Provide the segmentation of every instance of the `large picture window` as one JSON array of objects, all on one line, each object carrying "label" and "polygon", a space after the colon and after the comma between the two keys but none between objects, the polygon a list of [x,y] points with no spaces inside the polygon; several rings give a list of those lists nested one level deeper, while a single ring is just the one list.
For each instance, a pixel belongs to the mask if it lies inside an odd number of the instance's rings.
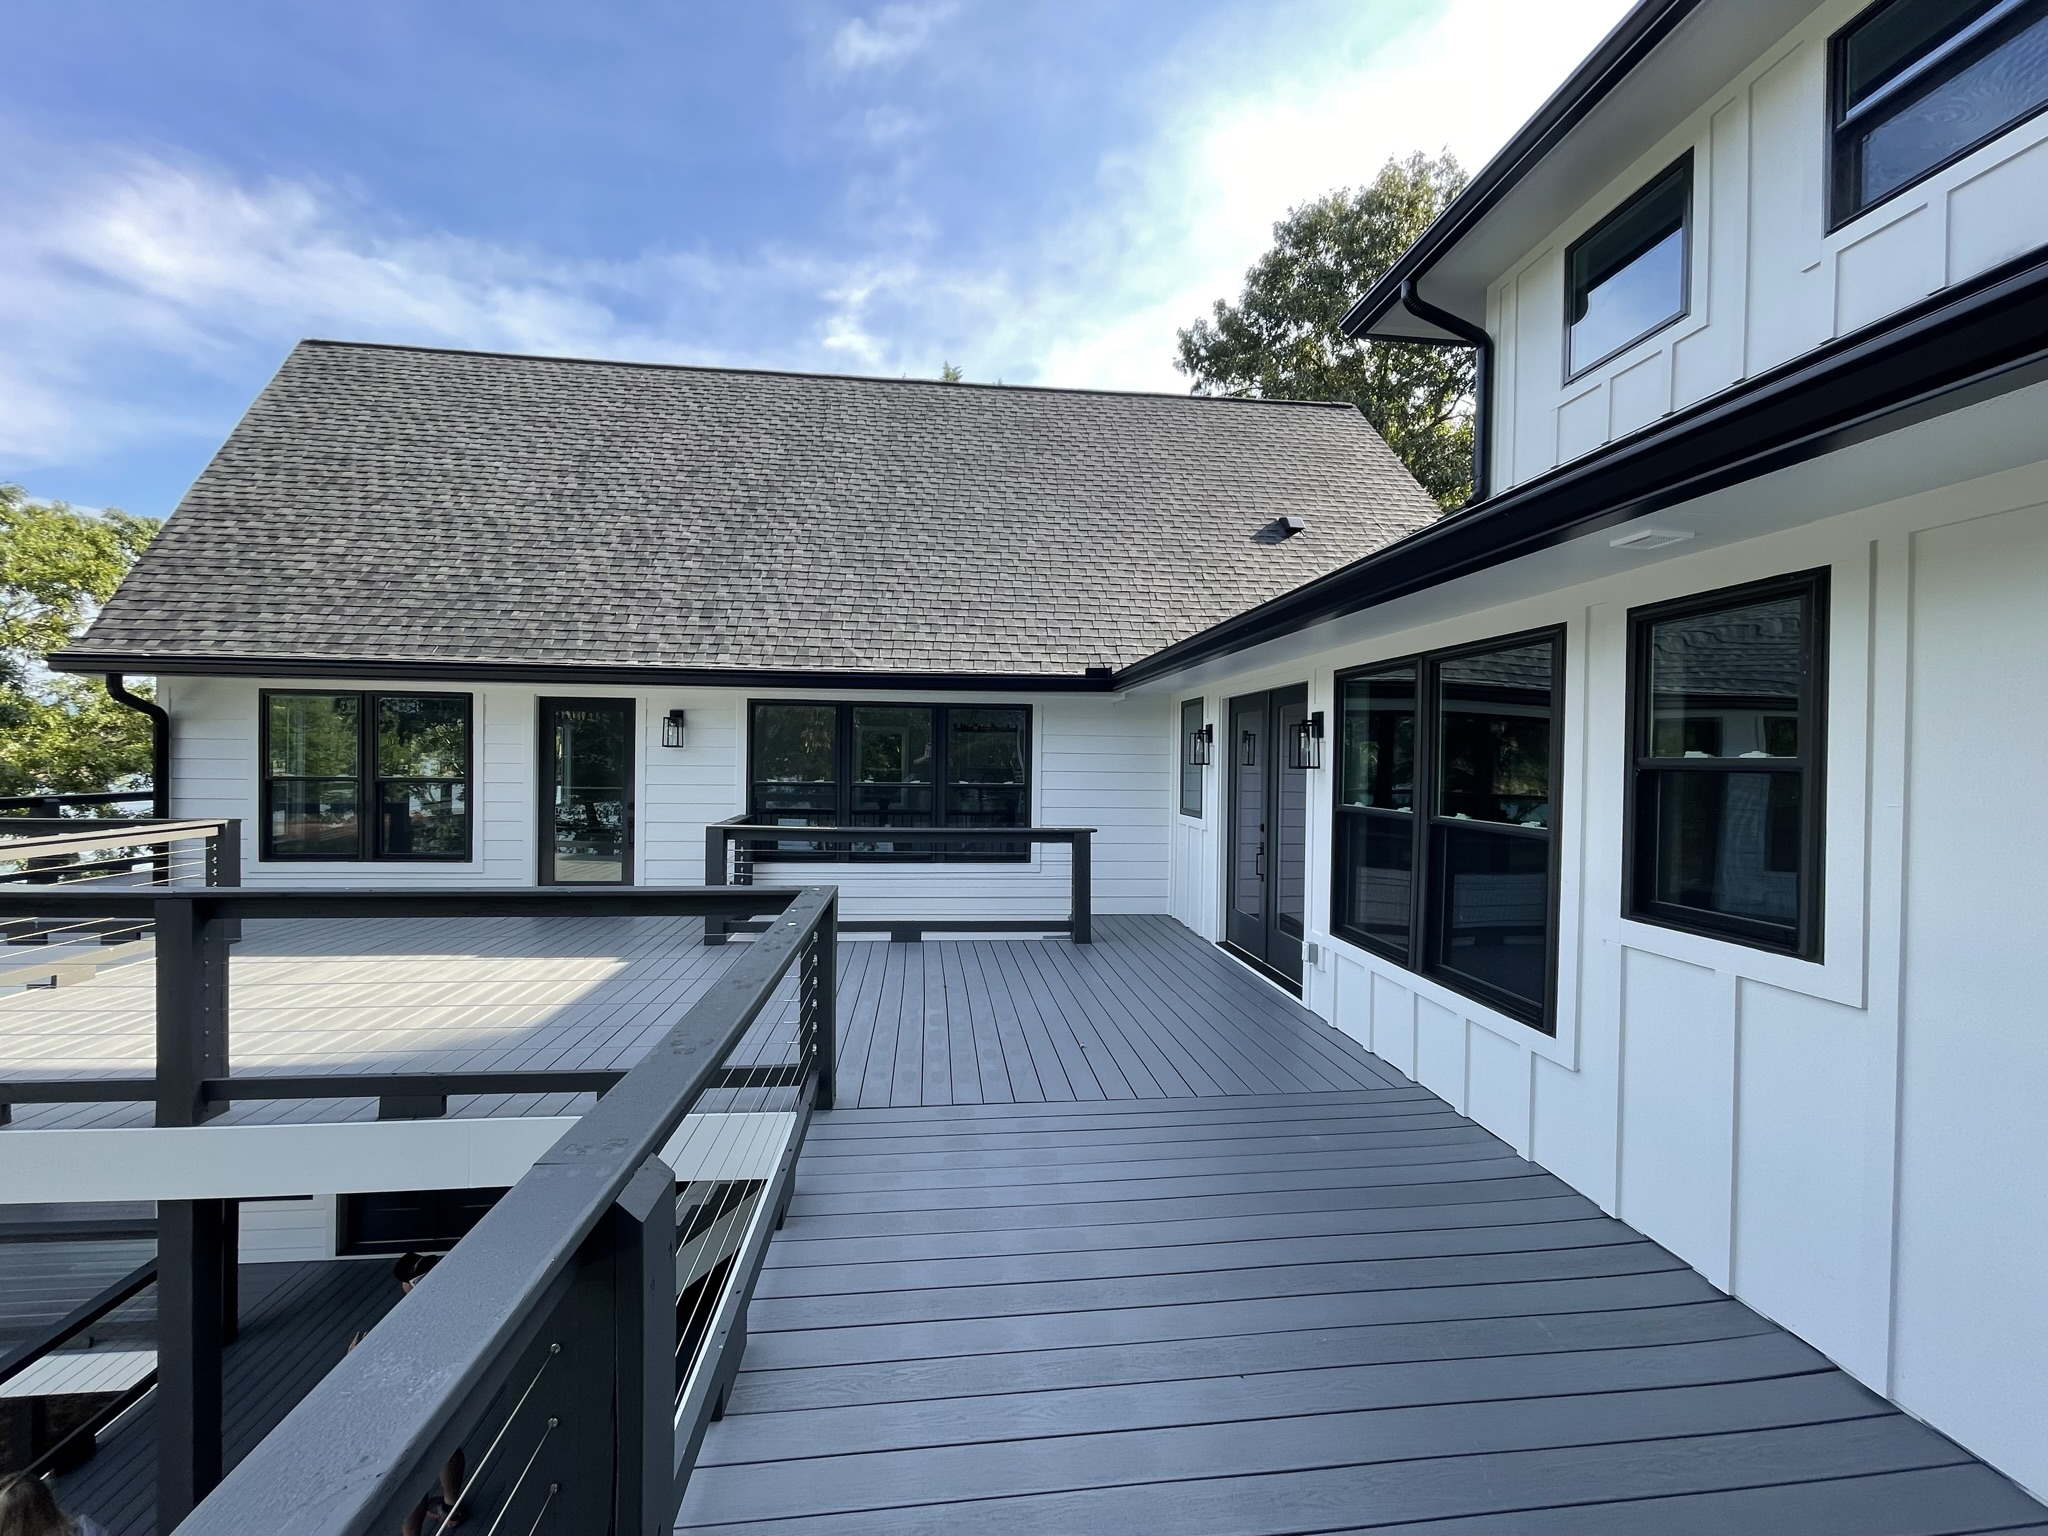
[{"label": "large picture window", "polygon": [[1342,937],[1551,1033],[1557,924],[1555,822],[1562,631],[1545,632],[1380,664],[1337,677],[1340,747],[1334,846],[1334,927]]},{"label": "large picture window", "polygon": [[[926,826],[1011,827],[1030,825],[1030,712],[1027,707],[754,701],[750,707],[750,820],[781,825],[888,829]],[[787,839],[756,853],[777,858],[880,860],[1011,859],[1027,856],[1026,845],[991,840],[937,850],[876,834],[847,839]]]},{"label": "large picture window", "polygon": [[1631,850],[1624,910],[1637,919],[1815,959],[1820,951],[1822,710],[1826,574],[1814,572],[1634,611],[1631,615],[1631,772],[1628,811]]},{"label": "large picture window", "polygon": [[1831,224],[1839,225],[1907,188],[2048,107],[2048,0],[1882,0],[1834,37],[1830,48]]},{"label": "large picture window", "polygon": [[260,694],[263,782],[261,856],[267,860],[466,860],[470,857],[469,784],[471,773],[472,700],[470,695],[268,691]]}]

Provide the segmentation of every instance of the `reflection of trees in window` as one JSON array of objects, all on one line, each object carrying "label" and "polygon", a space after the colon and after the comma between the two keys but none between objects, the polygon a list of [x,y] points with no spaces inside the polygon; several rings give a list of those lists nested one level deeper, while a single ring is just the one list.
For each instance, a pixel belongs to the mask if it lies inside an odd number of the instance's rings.
[{"label": "reflection of trees in window", "polygon": [[[391,695],[278,691],[261,695],[265,767],[262,857],[272,859],[467,858],[469,853],[468,779],[470,774],[471,700],[468,695]],[[363,805],[374,808],[366,828]]]}]

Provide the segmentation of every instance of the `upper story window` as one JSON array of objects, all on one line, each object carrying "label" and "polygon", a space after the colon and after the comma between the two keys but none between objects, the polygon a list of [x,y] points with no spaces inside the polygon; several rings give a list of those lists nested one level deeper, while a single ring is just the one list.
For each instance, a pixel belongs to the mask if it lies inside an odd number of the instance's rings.
[{"label": "upper story window", "polygon": [[879,831],[851,841],[785,840],[759,852],[777,858],[929,859],[933,857],[1014,858],[1026,855],[1025,845],[1001,842],[955,844],[939,855],[929,846],[890,839],[878,829],[930,826],[1029,826],[1029,709],[1022,706],[916,705],[756,701],[751,705],[749,817],[756,823],[873,828]]},{"label": "upper story window", "polygon": [[1627,813],[1632,829],[1626,912],[1637,919],[1811,958],[1819,956],[1823,637],[1827,576],[1817,572],[1634,611],[1631,615],[1632,768]]},{"label": "upper story window", "polygon": [[1689,308],[1688,236],[1692,182],[1692,162],[1690,152],[1571,246],[1566,257],[1567,307],[1567,377],[1577,376],[1685,315]]},{"label": "upper story window", "polygon": [[1947,165],[2048,106],[2048,0],[1882,0],[1832,39],[1830,65],[1832,148],[1831,225],[1839,225]]},{"label": "upper story window", "polygon": [[1558,917],[1554,812],[1560,775],[1558,682],[1562,669],[1562,631],[1550,631],[1389,663],[1338,676],[1342,755],[1334,818],[1334,925],[1338,934],[1551,1034]]},{"label": "upper story window", "polygon": [[267,860],[467,860],[470,856],[469,782],[471,774],[472,698],[465,694],[372,694],[345,692],[265,691],[260,698],[263,781],[261,857]]}]

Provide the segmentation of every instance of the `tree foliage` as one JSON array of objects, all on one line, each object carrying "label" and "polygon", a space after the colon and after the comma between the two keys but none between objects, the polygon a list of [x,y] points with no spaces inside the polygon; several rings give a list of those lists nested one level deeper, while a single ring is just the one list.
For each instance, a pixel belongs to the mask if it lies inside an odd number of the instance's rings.
[{"label": "tree foliage", "polygon": [[1238,302],[1216,301],[1212,315],[1179,332],[1178,369],[1193,378],[1195,393],[1350,402],[1358,407],[1428,492],[1447,508],[1461,503],[1471,491],[1473,354],[1466,348],[1346,340],[1337,327],[1344,312],[1389,268],[1464,185],[1465,173],[1450,153],[1433,159],[1418,152],[1404,161],[1389,160],[1370,185],[1358,190],[1342,189],[1295,209],[1274,227],[1275,243],[1250,271]]},{"label": "tree foliage", "polygon": [[41,659],[79,635],[159,529],[159,521],[111,510],[99,515],[30,499],[17,487],[0,485],[0,795],[91,792],[131,787],[147,778],[150,765],[150,724],[137,712],[112,703],[97,680],[48,673]]}]

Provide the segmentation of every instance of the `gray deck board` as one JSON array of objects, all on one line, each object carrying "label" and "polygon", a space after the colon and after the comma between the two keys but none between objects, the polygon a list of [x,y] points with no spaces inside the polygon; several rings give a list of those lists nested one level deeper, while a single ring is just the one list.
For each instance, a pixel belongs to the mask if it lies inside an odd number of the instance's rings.
[{"label": "gray deck board", "polygon": [[[1622,1224],[1190,934],[1158,919],[1104,918],[1092,948],[988,940],[924,945],[922,959],[883,957],[908,983],[850,1005],[849,1038],[871,1032],[861,1090],[812,1122],[787,1223],[773,1243],[749,1313],[750,1344],[726,1415],[707,1435],[678,1529],[729,1533],[1124,1533],[1235,1536],[1362,1530],[1478,1536],[1792,1531],[1927,1536],[2048,1526],[2042,1505]],[[884,1050],[896,1069],[878,1093],[871,1061]]]},{"label": "gray deck board", "polygon": [[[1912,1536],[2048,1529],[2042,1506],[1309,1013],[1282,992],[1166,918],[1098,916],[1093,946],[1031,940],[849,941],[841,946],[839,1108],[813,1118],[786,1225],[774,1240],[748,1315],[749,1345],[725,1418],[710,1429],[679,1520],[683,1530],[768,1533],[1124,1533],[1245,1536],[1364,1531],[1460,1536],[1793,1532]],[[238,953],[237,1071],[629,1066],[740,950],[703,947],[683,923],[581,919],[567,924],[269,925]],[[377,1316],[394,1298],[383,1265],[271,1269],[229,1369],[231,1461],[338,1357],[354,1315]],[[123,1052],[143,966],[110,980],[9,1004],[13,1069],[133,1070]],[[122,1536],[147,1533],[151,1471],[146,1411],[64,1485],[67,1497]],[[115,1260],[41,1244],[14,1310],[47,1310]],[[790,1061],[794,1011],[782,995],[734,1051],[739,1066]],[[564,1112],[588,1096],[496,1096],[452,1104],[456,1113]],[[362,1102],[249,1107],[252,1118],[349,1118],[372,1111]],[[121,1105],[26,1110],[37,1123],[119,1123]],[[771,1090],[731,1089],[706,1109],[761,1108]],[[66,1044],[64,1006],[96,1046]]]}]

